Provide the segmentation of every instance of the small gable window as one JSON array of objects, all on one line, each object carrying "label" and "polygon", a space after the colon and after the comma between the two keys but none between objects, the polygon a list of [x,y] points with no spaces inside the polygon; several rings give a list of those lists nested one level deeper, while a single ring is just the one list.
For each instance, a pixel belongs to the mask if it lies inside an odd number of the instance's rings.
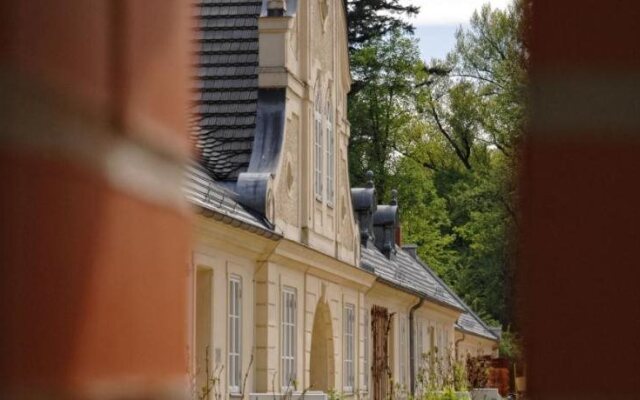
[{"label": "small gable window", "polygon": [[315,125],[314,128],[315,141],[314,150],[315,164],[314,171],[315,193],[316,199],[322,200],[323,192],[323,113],[322,107],[323,103],[322,98],[322,94],[319,85],[316,85],[315,111],[314,116]]}]

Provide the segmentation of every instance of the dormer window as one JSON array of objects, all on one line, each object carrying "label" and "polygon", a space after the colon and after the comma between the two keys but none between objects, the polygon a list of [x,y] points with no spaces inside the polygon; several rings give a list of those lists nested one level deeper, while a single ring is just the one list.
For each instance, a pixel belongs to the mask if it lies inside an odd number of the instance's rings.
[{"label": "dormer window", "polygon": [[315,166],[314,170],[315,192],[316,199],[322,201],[323,197],[323,112],[322,108],[323,104],[321,91],[318,84],[316,87],[315,110],[314,117],[315,123],[314,127],[315,141]]},{"label": "dormer window", "polygon": [[326,130],[326,149],[327,171],[326,189],[327,203],[332,206],[334,202],[334,192],[335,170],[335,145],[333,123],[333,109],[330,96],[326,96],[328,97],[326,108],[326,118],[325,122]]}]

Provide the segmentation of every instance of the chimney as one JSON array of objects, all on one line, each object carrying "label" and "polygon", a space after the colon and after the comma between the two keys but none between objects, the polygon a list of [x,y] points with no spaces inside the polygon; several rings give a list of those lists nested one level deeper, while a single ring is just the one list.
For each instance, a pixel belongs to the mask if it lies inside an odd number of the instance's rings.
[{"label": "chimney", "polygon": [[276,16],[280,17],[285,15],[286,8],[286,4],[285,0],[268,0],[267,5],[267,16]]},{"label": "chimney", "polygon": [[406,252],[413,258],[417,260],[417,250],[418,246],[415,244],[405,244],[407,245],[402,245],[402,249]]},{"label": "chimney", "polygon": [[397,231],[399,223],[398,218],[398,211],[397,190],[392,190],[392,199],[389,205],[378,205],[377,210],[373,215],[374,233],[374,243],[379,250],[389,259],[393,259],[396,255]]},{"label": "chimney", "polygon": [[402,228],[400,223],[398,223],[396,228],[395,231],[395,241],[396,245],[402,247]]},{"label": "chimney", "polygon": [[360,233],[361,243],[364,247],[368,247],[370,243],[373,244],[374,240],[374,233],[373,216],[377,209],[377,205],[376,194],[373,180],[374,176],[372,171],[367,171],[366,176],[367,181],[364,188],[351,188],[352,205]]},{"label": "chimney", "polygon": [[[396,228],[394,233],[395,239],[395,244],[399,246],[402,246],[402,229],[401,224],[398,217],[398,219],[396,223]],[[396,189],[392,189],[392,199],[390,203],[390,205],[398,206],[398,201],[397,197],[398,193]]]}]

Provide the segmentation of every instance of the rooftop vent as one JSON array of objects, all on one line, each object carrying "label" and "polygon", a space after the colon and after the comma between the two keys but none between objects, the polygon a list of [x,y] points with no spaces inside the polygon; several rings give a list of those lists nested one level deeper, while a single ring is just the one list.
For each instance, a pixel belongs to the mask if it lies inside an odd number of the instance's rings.
[{"label": "rooftop vent", "polygon": [[402,249],[407,253],[414,259],[417,260],[417,250],[418,246],[415,244],[404,244],[406,245],[402,245]]},{"label": "rooftop vent", "polygon": [[396,232],[398,225],[398,211],[397,190],[392,190],[392,200],[389,205],[378,205],[376,211],[373,216],[374,234],[374,239],[376,247],[389,259],[395,258],[396,252],[395,246],[396,242]]},{"label": "rooftop vent", "polygon": [[351,189],[352,204],[355,216],[358,223],[360,233],[361,243],[363,246],[368,247],[374,243],[374,235],[373,216],[377,209],[376,193],[373,181],[373,171],[367,171],[367,182],[365,188],[355,188]]}]

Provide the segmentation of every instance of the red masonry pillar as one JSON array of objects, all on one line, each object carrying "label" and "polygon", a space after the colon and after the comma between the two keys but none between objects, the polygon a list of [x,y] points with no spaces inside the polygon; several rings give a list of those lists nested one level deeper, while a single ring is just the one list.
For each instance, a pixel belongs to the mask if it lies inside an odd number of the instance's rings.
[{"label": "red masonry pillar", "polygon": [[0,399],[58,398],[109,399],[186,398],[188,391],[187,366],[187,269],[189,222],[180,191],[181,164],[187,155],[187,109],[189,66],[189,3],[177,0],[74,0],[64,1],[43,0],[3,2],[0,6],[0,180],[2,187],[0,206]]},{"label": "red masonry pillar", "polygon": [[640,264],[638,260],[640,241],[640,78],[640,3],[634,0],[604,1],[569,0],[565,1],[533,0],[531,49],[532,119],[523,152],[524,156],[521,175],[523,224],[521,233],[520,290],[525,306],[520,310],[527,346],[529,399],[636,399],[640,391]]}]

